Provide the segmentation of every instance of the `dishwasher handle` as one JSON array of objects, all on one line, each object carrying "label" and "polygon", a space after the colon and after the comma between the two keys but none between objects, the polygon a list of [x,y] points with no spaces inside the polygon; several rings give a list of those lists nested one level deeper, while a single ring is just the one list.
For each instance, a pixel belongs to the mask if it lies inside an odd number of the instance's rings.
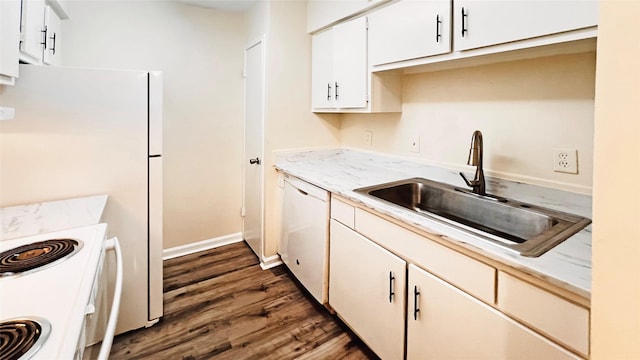
[{"label": "dishwasher handle", "polygon": [[116,262],[116,281],[112,305],[106,331],[100,350],[98,357],[98,360],[108,360],[114,336],[119,310],[122,291],[123,279],[123,262],[121,248],[117,237],[107,240],[106,250],[115,250]]}]

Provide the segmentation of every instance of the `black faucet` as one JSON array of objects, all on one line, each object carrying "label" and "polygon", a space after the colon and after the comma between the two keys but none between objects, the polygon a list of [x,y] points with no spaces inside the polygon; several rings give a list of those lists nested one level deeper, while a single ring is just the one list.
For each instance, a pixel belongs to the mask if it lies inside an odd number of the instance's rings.
[{"label": "black faucet", "polygon": [[476,166],[476,171],[473,180],[469,181],[462,171],[460,174],[467,185],[472,188],[473,193],[481,195],[485,195],[486,193],[485,186],[486,188],[483,170],[483,146],[482,133],[478,130],[473,132],[467,165]]}]

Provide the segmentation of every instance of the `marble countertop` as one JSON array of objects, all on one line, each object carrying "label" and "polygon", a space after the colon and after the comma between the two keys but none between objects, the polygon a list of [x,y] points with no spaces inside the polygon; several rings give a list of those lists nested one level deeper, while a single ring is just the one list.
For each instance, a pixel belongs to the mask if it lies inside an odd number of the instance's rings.
[{"label": "marble countertop", "polygon": [[[589,299],[591,292],[591,225],[587,227],[539,257],[535,258],[521,256],[510,250],[444,224],[432,220],[413,212],[365,196],[352,191],[357,188],[415,177],[421,177],[462,187],[466,186],[457,171],[431,166],[401,158],[345,149],[323,150],[276,154],[275,168],[383,214],[428,232],[442,236],[448,240],[513,268],[549,282]],[[573,193],[544,187],[487,177],[487,192],[501,196],[532,204],[591,218],[591,196]]]},{"label": "marble countertop", "polygon": [[85,197],[37,203],[0,208],[0,240],[5,240],[45,233],[99,224],[107,201],[107,195],[96,195]]}]

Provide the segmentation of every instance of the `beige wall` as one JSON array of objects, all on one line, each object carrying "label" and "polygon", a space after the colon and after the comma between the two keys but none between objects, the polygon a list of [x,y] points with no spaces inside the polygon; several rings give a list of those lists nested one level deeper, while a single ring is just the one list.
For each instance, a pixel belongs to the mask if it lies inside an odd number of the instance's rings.
[{"label": "beige wall", "polygon": [[267,89],[265,131],[265,240],[263,252],[266,257],[276,254],[279,235],[279,224],[277,188],[277,175],[273,167],[274,161],[274,151],[288,149],[339,145],[339,117],[335,116],[322,117],[311,113],[311,64],[310,55],[311,37],[306,31],[306,1],[302,0],[293,1],[271,1],[266,11],[268,19],[249,15],[248,28],[252,40],[257,36],[260,28],[267,26],[267,70],[266,75]]},{"label": "beige wall", "polygon": [[640,30],[640,1],[612,1],[606,0],[601,2],[598,47],[597,81],[595,109],[594,174],[593,254],[592,331],[592,360],[622,359],[640,359],[640,189],[638,185],[640,158],[640,73],[637,68],[640,63],[640,42],[637,37]]},{"label": "beige wall", "polygon": [[[486,173],[500,177],[587,193],[591,191],[593,144],[593,108],[595,68],[595,53],[587,53],[502,63],[404,76],[403,88],[403,114],[348,115],[342,120],[342,145],[418,158],[436,164],[454,168],[465,169],[472,132],[478,128],[484,135],[484,165]],[[578,148],[579,175],[557,173],[552,171],[552,150],[556,147]],[[419,155],[409,151],[410,138],[419,135],[421,144]],[[373,146],[369,147],[364,144],[364,130],[373,130]]]},{"label": "beige wall", "polygon": [[241,231],[241,204],[243,97],[243,82],[242,75],[244,39],[244,15],[181,4],[169,1],[71,1],[67,2],[71,20],[64,21],[63,65],[153,70],[164,72],[164,249],[225,235]]}]

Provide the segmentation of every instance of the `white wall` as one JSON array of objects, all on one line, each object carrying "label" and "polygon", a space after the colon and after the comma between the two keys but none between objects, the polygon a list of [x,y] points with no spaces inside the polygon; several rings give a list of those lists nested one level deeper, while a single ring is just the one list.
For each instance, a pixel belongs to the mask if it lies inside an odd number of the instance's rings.
[{"label": "white wall", "polygon": [[[465,168],[472,133],[477,128],[484,134],[484,165],[486,173],[499,177],[586,193],[591,191],[593,146],[593,113],[595,66],[595,53],[558,56],[411,75],[405,75],[403,86],[403,110],[402,114],[347,115],[343,118],[341,135],[343,145],[416,158],[443,166],[458,168]],[[578,149],[579,175],[557,173],[552,171],[552,151],[553,147],[567,147]],[[409,152],[410,138],[420,136],[420,154]],[[364,144],[364,130],[373,130],[373,146],[369,147]]]},{"label": "white wall", "polygon": [[242,167],[243,81],[241,76],[243,64],[244,32],[244,14],[191,6],[169,1],[87,1],[72,0],[66,3],[71,19],[63,22],[63,65],[72,66],[159,70],[164,73],[164,249],[241,231]]},{"label": "white wall", "polygon": [[592,360],[622,359],[640,359],[640,354],[640,213],[640,190],[638,186],[640,158],[640,73],[637,68],[640,63],[640,43],[637,36],[640,29],[640,1],[610,1],[601,1],[598,47],[597,82],[595,108],[593,246],[593,284],[591,318],[592,340]]}]

